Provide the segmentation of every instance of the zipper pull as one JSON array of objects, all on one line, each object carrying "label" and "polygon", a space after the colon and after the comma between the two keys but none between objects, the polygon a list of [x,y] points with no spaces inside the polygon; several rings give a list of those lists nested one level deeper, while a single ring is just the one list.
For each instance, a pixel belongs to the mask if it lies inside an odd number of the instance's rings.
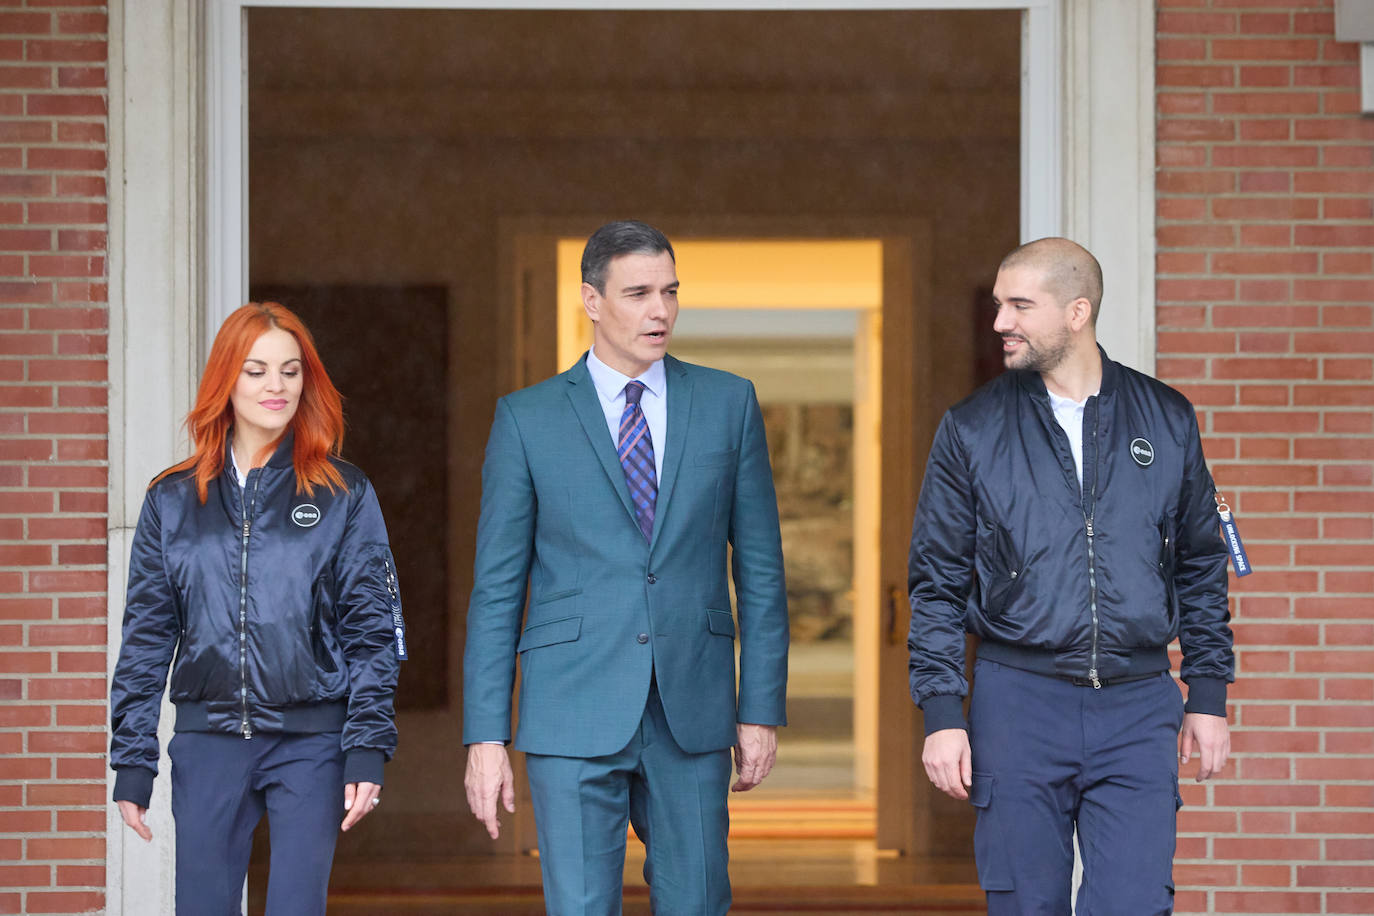
[{"label": "zipper pull", "polygon": [[1094,536],[1093,519],[1088,517],[1085,521],[1086,523],[1086,530],[1087,536],[1091,538]]},{"label": "zipper pull", "polygon": [[1094,689],[1101,689],[1101,683],[1098,677],[1097,669],[1095,668],[1089,670],[1089,679]]},{"label": "zipper pull", "polygon": [[251,726],[248,720],[245,718],[242,724],[241,733],[242,731],[242,737],[246,740],[250,740],[252,737],[252,733]]}]

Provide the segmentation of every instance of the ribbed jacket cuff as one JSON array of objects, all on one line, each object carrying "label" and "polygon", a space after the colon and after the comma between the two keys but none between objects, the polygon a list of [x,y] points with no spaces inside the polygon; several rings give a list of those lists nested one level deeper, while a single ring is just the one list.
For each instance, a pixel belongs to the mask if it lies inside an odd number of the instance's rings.
[{"label": "ribbed jacket cuff", "polygon": [[112,797],[114,801],[129,801],[145,809],[149,807],[156,771],[138,766],[116,767],[116,777]]},{"label": "ribbed jacket cuff", "polygon": [[1221,678],[1203,677],[1194,677],[1187,680],[1188,696],[1185,705],[1185,713],[1202,713],[1226,718],[1227,681]]},{"label": "ribbed jacket cuff", "polygon": [[385,760],[385,755],[383,751],[371,748],[355,748],[345,752],[344,779],[345,784],[364,782],[382,785]]},{"label": "ribbed jacket cuff", "polygon": [[953,728],[968,730],[963,713],[962,698],[955,695],[937,695],[928,698],[920,704],[924,715],[924,728],[927,736],[936,731]]}]

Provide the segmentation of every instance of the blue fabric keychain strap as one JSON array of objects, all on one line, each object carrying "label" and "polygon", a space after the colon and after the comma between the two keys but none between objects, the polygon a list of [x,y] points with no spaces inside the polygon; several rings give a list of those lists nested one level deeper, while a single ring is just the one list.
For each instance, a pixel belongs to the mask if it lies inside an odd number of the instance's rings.
[{"label": "blue fabric keychain strap", "polygon": [[1237,577],[1244,577],[1254,571],[1249,563],[1234,515],[1220,492],[1215,490],[1214,495],[1220,520],[1223,537],[1231,556],[1234,572]]}]

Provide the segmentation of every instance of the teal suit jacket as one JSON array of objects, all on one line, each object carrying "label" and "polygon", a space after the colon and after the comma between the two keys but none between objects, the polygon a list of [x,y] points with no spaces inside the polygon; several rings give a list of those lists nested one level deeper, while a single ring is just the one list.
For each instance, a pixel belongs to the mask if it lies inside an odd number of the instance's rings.
[{"label": "teal suit jacket", "polygon": [[[647,544],[636,523],[630,496],[584,356],[568,371],[499,400],[485,457],[482,498],[464,663],[464,742],[509,741],[516,657],[520,659],[518,750],[543,755],[594,757],[619,752],[640,723],[653,673],[670,730],[680,746],[691,754],[718,750],[736,743],[736,722],[785,725],[785,689],[789,635],[777,506],[761,414],[752,383],[739,377],[666,357],[667,429],[652,538]],[[732,545],[737,614],[732,616],[727,580],[728,545]],[[735,645],[738,631],[740,670],[736,696]]]}]

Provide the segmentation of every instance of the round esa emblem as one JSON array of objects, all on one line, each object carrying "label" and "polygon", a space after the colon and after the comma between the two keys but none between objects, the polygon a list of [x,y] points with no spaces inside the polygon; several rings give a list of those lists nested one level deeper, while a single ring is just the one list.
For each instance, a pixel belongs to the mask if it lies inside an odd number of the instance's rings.
[{"label": "round esa emblem", "polygon": [[301,527],[311,527],[318,523],[323,515],[315,505],[309,504],[301,504],[292,509],[290,518],[292,522]]},{"label": "round esa emblem", "polygon": [[1137,437],[1131,441],[1129,449],[1132,458],[1140,467],[1147,467],[1153,463],[1155,456],[1154,448],[1146,439]]}]

